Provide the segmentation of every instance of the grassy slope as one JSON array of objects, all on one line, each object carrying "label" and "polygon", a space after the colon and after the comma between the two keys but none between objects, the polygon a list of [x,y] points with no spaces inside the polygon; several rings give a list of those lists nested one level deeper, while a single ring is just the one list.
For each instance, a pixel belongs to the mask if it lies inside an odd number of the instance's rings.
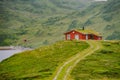
[{"label": "grassy slope", "polygon": [[62,64],[63,65],[60,65],[56,71],[55,75],[54,73],[54,78],[50,79],[51,80],[71,80],[70,74],[72,70],[77,64],[79,62],[84,59],[85,59],[86,56],[90,55],[96,51],[97,50],[101,48],[101,45],[99,41],[87,41],[87,42],[90,46],[90,47],[84,50],[73,56]]},{"label": "grassy slope", "polygon": [[[62,20],[64,19],[65,21],[65,15],[68,13],[70,13],[79,7],[80,8],[79,9],[83,8],[86,4],[85,4],[84,0],[78,0],[77,2],[73,0],[69,1],[69,0],[60,1],[62,0],[25,0],[13,0],[5,1],[7,0],[3,0],[1,1],[0,2],[1,11],[0,16],[0,36],[3,36],[1,40],[0,38],[0,43],[0,45],[4,45],[8,44],[8,45],[12,43],[17,43],[14,45],[19,45],[23,46],[25,45],[35,47],[37,47],[41,45],[51,44],[52,43],[59,40],[63,40],[63,33],[67,30],[68,22],[65,22],[65,24]],[[26,39],[28,40],[28,44],[23,44],[23,40]],[[71,4],[75,3],[74,4],[74,5]],[[3,44],[1,44],[1,43],[5,43]],[[80,7],[78,6],[82,6]],[[58,36],[59,34],[59,38]],[[62,22],[59,22],[60,21]]]},{"label": "grassy slope", "polygon": [[103,36],[104,34],[104,39],[120,39],[120,37],[117,37],[117,35],[120,35],[120,30],[119,32],[120,28],[120,26],[119,28],[120,23],[118,19],[120,19],[120,17],[118,16],[120,13],[120,11],[118,7],[120,7],[120,1],[118,0],[114,1],[112,0],[108,0],[110,1],[104,4],[101,5],[103,6],[99,5],[93,5],[93,7],[95,7],[99,6],[100,7],[96,8],[92,11],[94,15],[94,11],[96,13],[97,11],[97,14],[90,19],[88,20],[92,23],[87,26],[89,28],[93,28],[98,31],[102,33]]},{"label": "grassy slope", "polygon": [[71,16],[70,18],[72,19],[70,20],[75,20],[77,21],[77,25],[73,26],[73,28],[80,27],[81,25],[81,28],[84,24],[85,28],[86,28],[95,30],[101,33],[102,34],[104,39],[118,39],[119,41],[120,37],[119,38],[120,34],[120,26],[119,28],[120,22],[119,23],[120,16],[119,18],[120,11],[119,6],[120,8],[120,1],[118,0],[108,0],[108,2],[95,2],[88,7],[82,11],[80,12],[76,12],[68,16]]},{"label": "grassy slope", "polygon": [[63,41],[61,42],[57,42],[57,43],[50,46],[48,46],[40,48],[37,49],[32,51],[28,51],[18,54],[15,55],[10,58],[7,59],[0,63],[0,78],[1,80],[12,79],[35,79],[44,80],[44,78],[49,78],[47,77],[51,76],[58,66],[64,62],[66,60],[72,56],[76,54],[84,49],[86,49],[88,46],[88,44],[82,41],[81,42],[71,41]]},{"label": "grassy slope", "polygon": [[[120,26],[120,21],[119,23],[120,15],[119,17],[120,11],[119,9],[120,5],[120,0],[110,0],[107,2],[93,2],[94,3],[82,11],[80,10],[84,8],[86,1],[82,0],[78,0],[78,2],[76,3],[77,0],[68,0],[64,1],[58,0],[50,0],[43,1],[35,0],[23,1],[25,0],[20,1],[18,0],[14,0],[12,1],[8,1],[2,2],[0,1],[1,10],[0,17],[0,27],[0,33],[1,39],[0,41],[0,45],[8,45],[12,43],[15,45],[31,47],[36,47],[40,46],[54,43],[55,41],[64,40],[64,35],[62,34],[68,30],[79,28],[81,28],[84,24],[86,28],[87,28],[95,30],[101,33],[102,34],[104,39],[120,39]],[[25,45],[23,41],[25,39],[29,40],[28,41]],[[87,2],[90,3],[91,1],[88,0]],[[73,3],[77,5],[72,5]],[[1,43],[5,43],[3,44],[1,44]],[[77,8],[80,7],[79,9]],[[80,6],[79,4],[80,2]]]},{"label": "grassy slope", "polygon": [[120,41],[105,41],[107,42],[102,42],[103,46],[104,47],[100,50],[96,51],[93,55],[89,56],[84,60],[78,63],[76,67],[73,70],[71,74],[71,76],[72,76],[74,80],[86,80],[90,79],[94,80],[92,79],[97,80],[119,80],[120,78],[120,46],[119,48],[120,44]]},{"label": "grassy slope", "polygon": [[[41,0],[42,1],[36,0],[32,2],[32,0],[26,1],[25,2],[16,0],[12,1],[11,0],[8,2],[0,2],[1,5],[2,3],[3,10],[1,7],[1,12],[3,12],[4,13],[0,14],[1,20],[0,18],[0,23],[4,23],[2,24],[0,24],[0,36],[3,36],[1,40],[0,39],[0,43],[5,43],[5,45],[9,43],[16,43],[13,45],[27,46],[36,47],[48,44],[54,43],[56,41],[65,39],[63,33],[69,30],[76,28],[81,28],[84,24],[86,28],[94,29],[104,35],[103,38],[106,39],[120,39],[119,35],[120,35],[119,29],[120,30],[119,24],[120,26],[119,21],[120,17],[119,16],[120,12],[119,8],[120,4],[119,0],[109,0],[109,2],[94,2],[93,4],[82,11],[78,9],[82,9],[83,9],[85,4],[84,4],[84,0],[78,0],[78,3],[75,2],[77,1],[71,0],[62,1],[60,0],[50,0],[52,1],[46,0],[47,1]],[[24,44],[23,40],[26,39],[28,40],[28,43]],[[79,7],[82,5],[82,2],[84,5],[80,8],[77,9],[77,7]],[[75,5],[71,4],[74,2]],[[81,4],[81,5],[79,5],[79,3]],[[11,38],[12,40],[12,41],[10,40]],[[2,44],[0,44],[0,45],[4,45]]]}]

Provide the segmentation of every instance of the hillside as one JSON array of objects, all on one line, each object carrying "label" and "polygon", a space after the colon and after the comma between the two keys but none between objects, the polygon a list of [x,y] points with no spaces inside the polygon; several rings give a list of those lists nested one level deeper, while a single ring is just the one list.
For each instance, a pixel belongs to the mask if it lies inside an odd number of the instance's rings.
[{"label": "hillside", "polygon": [[79,62],[76,67],[75,66],[72,72],[71,71],[71,76],[73,79],[74,80],[89,80],[87,79],[96,80],[120,80],[120,75],[119,77],[120,73],[120,46],[119,48],[120,44],[120,41],[102,41],[103,48],[102,49],[97,51],[93,54],[90,56],[86,57],[86,59],[83,59],[85,60]]},{"label": "hillside", "polygon": [[[54,42],[62,39],[62,34],[66,31],[61,29],[65,28],[64,24],[59,26],[58,25],[54,25],[54,23],[60,21],[61,19],[65,19],[65,15],[68,13],[70,13],[76,10],[78,10],[82,9],[89,4],[90,0],[86,2],[87,1],[81,0],[63,0],[65,1],[57,0],[0,0],[0,5],[1,9],[0,14],[0,34],[1,38],[0,41],[0,45],[8,45],[12,43],[17,43],[14,45],[27,45],[22,43],[24,43],[23,40],[26,39],[29,41],[27,46],[36,47],[40,46],[41,45],[50,44]],[[56,34],[53,33],[57,32],[59,32]],[[57,31],[62,31],[60,32]],[[59,35],[60,37],[57,36]]]},{"label": "hillside", "polygon": [[62,42],[58,42],[50,46],[48,46],[36,49],[32,51],[26,51],[22,53],[13,55],[13,56],[8,59],[7,59],[0,63],[0,80],[12,80],[10,79],[14,80],[18,79],[23,80],[23,79],[25,80],[27,79],[31,80],[35,79],[44,80],[44,79],[48,80],[48,76],[49,77],[55,72],[56,68],[69,58],[75,55],[79,52],[89,47],[89,46],[86,42],[80,41],[82,42],[74,41],[60,41]]},{"label": "hillside", "polygon": [[[120,50],[120,41],[63,41],[52,44],[54,45],[39,48],[32,51],[28,51],[18,54],[16,54],[9,58],[5,60],[0,63],[0,79],[3,80],[19,79],[22,80],[38,80],[36,79],[43,80],[54,80],[50,78],[54,76],[55,76],[56,70],[59,70],[63,64],[64,63],[66,64],[63,69],[62,71],[63,73],[59,76],[58,80],[63,80],[64,72],[68,72],[69,71],[65,71],[69,69],[69,67],[73,66],[72,71],[71,69],[69,73],[66,73],[70,76],[68,78],[71,80],[76,80],[99,79],[115,80],[119,80],[120,78],[120,63],[120,54],[119,56]],[[90,43],[90,47],[87,43],[85,42],[89,42]],[[68,65],[66,62],[66,61],[70,62]],[[73,64],[76,63],[76,60],[78,64]],[[97,50],[98,51],[93,51],[93,50]],[[72,59],[76,58],[73,61]],[[90,53],[91,51],[92,53],[91,55]],[[99,47],[98,49],[96,48]],[[85,58],[82,57],[84,56]],[[86,51],[87,49],[87,53]],[[89,52],[89,56],[88,55]],[[79,60],[79,64],[78,62]]]},{"label": "hillside", "polygon": [[[83,11],[84,15],[89,15],[88,19],[85,23],[87,28],[91,28],[97,31],[98,31],[104,35],[104,39],[114,40],[114,39],[118,40],[120,39],[119,35],[120,37],[120,29],[119,24],[120,26],[120,20],[119,22],[120,16],[119,17],[120,12],[120,8],[119,10],[120,5],[120,1],[118,0],[109,0],[109,1],[105,3],[93,4],[86,10]],[[91,15],[92,14],[94,15]]]},{"label": "hillside", "polygon": [[119,28],[120,22],[119,23],[120,15],[119,17],[120,12],[120,8],[119,10],[120,5],[120,1],[118,0],[109,0],[106,2],[94,2],[89,6],[85,9],[79,12],[75,12],[69,15],[68,14],[69,19],[73,20],[71,21],[71,25],[67,28],[71,29],[78,28],[85,26],[85,28],[92,29],[97,31],[102,34],[104,39],[113,40],[111,39],[115,40],[114,39],[118,40],[120,39],[119,35],[120,37],[120,26]]},{"label": "hillside", "polygon": [[[119,28],[120,22],[119,23],[120,16],[119,18],[120,11],[119,9],[120,5],[120,1],[118,0],[108,0],[108,2],[95,2],[92,0],[63,0],[65,1],[57,0],[1,0],[0,2],[1,6],[0,23],[0,37],[1,35],[0,41],[0,45],[10,45],[10,44],[14,45],[30,47],[36,47],[54,43],[56,41],[62,40],[65,38],[64,37],[63,33],[69,30],[76,28],[80,28],[84,26],[86,27],[84,28],[89,28],[97,31],[103,35],[103,39],[115,39],[119,40],[120,38],[120,26]],[[24,40],[28,40],[27,41],[25,44]]]}]

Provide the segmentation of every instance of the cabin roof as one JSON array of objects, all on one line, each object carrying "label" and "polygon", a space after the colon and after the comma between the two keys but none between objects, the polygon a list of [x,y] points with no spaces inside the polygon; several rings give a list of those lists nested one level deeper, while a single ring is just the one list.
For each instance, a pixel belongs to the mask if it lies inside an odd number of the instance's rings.
[{"label": "cabin roof", "polygon": [[[82,30],[84,29],[75,29],[75,31],[85,34],[95,34],[93,35],[101,36],[100,33],[93,30],[88,29]],[[66,31],[66,33],[67,33],[67,32]]]}]

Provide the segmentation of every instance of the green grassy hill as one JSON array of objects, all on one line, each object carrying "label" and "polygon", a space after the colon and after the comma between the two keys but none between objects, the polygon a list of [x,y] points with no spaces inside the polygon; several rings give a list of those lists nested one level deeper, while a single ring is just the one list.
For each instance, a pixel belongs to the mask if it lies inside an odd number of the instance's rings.
[{"label": "green grassy hill", "polygon": [[[67,25],[62,24],[62,22],[60,23],[58,23],[58,21],[65,19],[65,15],[72,12],[76,10],[79,10],[83,8],[89,4],[90,1],[87,1],[87,3],[83,0],[63,0],[65,1],[57,0],[0,0],[0,6],[1,10],[0,17],[0,37],[1,35],[0,41],[0,45],[8,45],[12,43],[17,43],[14,45],[27,45],[22,43],[24,43],[23,40],[26,39],[28,40],[28,44],[27,46],[37,47],[41,45],[51,44],[52,43],[59,40],[63,39],[62,34],[67,30],[65,29]],[[56,22],[59,24],[55,24]],[[64,29],[66,30],[63,30]]]},{"label": "green grassy hill", "polygon": [[120,26],[120,20],[119,22],[120,16],[119,17],[120,12],[120,8],[119,10],[120,5],[120,1],[118,0],[108,0],[108,2],[94,2],[89,6],[85,9],[79,12],[76,12],[78,11],[71,13],[73,14],[68,15],[68,18],[71,19],[71,23],[68,28],[70,29],[79,28],[85,26],[85,28],[92,29],[97,31],[102,34],[104,39],[114,40],[114,39],[118,40],[120,39],[119,35],[120,37],[120,29],[119,24]]},{"label": "green grassy hill", "polygon": [[[88,19],[85,23],[87,28],[91,28],[97,31],[99,31],[103,36],[104,34],[104,39],[110,39],[108,40],[114,39],[112,40],[117,39],[119,40],[120,38],[119,35],[120,37],[120,26],[119,28],[120,22],[119,23],[120,16],[119,18],[120,11],[119,6],[120,8],[120,1],[118,0],[113,0],[115,1],[111,0],[107,0],[109,1],[105,3],[93,4],[88,8],[86,8],[88,9],[83,11],[83,12],[85,15],[89,15]],[[91,15],[92,14],[94,15]]]},{"label": "green grassy hill", "polygon": [[36,80],[36,79],[40,80],[44,80],[44,79],[48,80],[48,76],[49,77],[55,72],[56,68],[60,65],[65,61],[79,52],[89,47],[89,46],[86,42],[82,41],[81,42],[77,41],[60,41],[62,42],[58,42],[50,46],[48,46],[36,49],[32,51],[26,51],[22,53],[18,54],[16,54],[0,63],[0,80],[9,80],[13,79],[12,80],[16,79],[23,80]]},{"label": "green grassy hill", "polygon": [[[108,2],[95,2],[92,0],[63,0],[65,1],[57,0],[1,0],[0,3],[1,10],[0,17],[0,37],[1,35],[0,41],[0,45],[11,45],[9,44],[16,45],[30,47],[36,47],[54,43],[56,41],[62,40],[65,38],[64,37],[63,33],[69,30],[76,28],[80,28],[84,26],[87,28],[95,30],[102,34],[104,39],[120,39],[120,30],[119,23],[120,16],[119,18],[120,11],[119,9],[120,5],[120,1],[118,0],[108,0]],[[27,41],[27,43],[24,43],[25,38]]]},{"label": "green grassy hill", "polygon": [[[30,51],[26,51],[22,53],[16,54],[9,58],[5,60],[0,63],[0,80],[41,80],[52,80],[51,78],[54,74],[59,66],[61,65],[68,60],[69,60],[78,53],[86,49],[88,49],[88,47],[91,47],[85,42],[87,41],[60,41],[62,42],[58,42],[50,46],[43,47]],[[120,57],[119,59],[120,55],[120,41],[96,41],[101,44],[102,44],[102,46],[102,48],[96,51],[92,54],[87,57],[83,60],[78,63],[73,69],[70,75],[69,79],[72,80],[82,80],[93,79],[97,80],[101,79],[112,80],[119,80],[120,78]],[[97,44],[97,45],[101,46],[101,45]]]},{"label": "green grassy hill", "polygon": [[102,42],[103,47],[102,49],[97,51],[93,54],[77,64],[76,68],[75,66],[74,68],[71,74],[71,75],[73,79],[74,80],[89,80],[87,79],[96,80],[120,80],[120,46],[119,48],[120,44],[120,41],[106,41]]}]

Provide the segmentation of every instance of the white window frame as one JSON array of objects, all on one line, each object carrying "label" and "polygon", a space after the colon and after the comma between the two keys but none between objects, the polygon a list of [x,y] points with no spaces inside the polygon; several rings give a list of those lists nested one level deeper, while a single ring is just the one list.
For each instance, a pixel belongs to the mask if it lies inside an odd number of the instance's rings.
[{"label": "white window frame", "polygon": [[70,34],[67,34],[67,40],[70,40]]},{"label": "white window frame", "polygon": [[86,34],[86,40],[88,40],[88,34]]}]

